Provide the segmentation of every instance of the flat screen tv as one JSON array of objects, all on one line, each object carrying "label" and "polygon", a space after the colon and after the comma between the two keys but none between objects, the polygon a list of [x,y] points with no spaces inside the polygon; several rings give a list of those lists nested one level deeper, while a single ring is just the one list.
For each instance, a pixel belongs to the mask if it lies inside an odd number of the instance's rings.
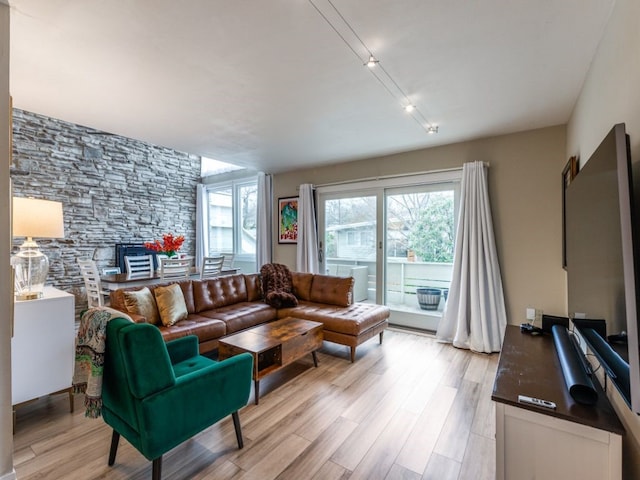
[{"label": "flat screen tv", "polygon": [[[567,188],[565,192],[565,223],[566,259],[568,286],[568,308],[570,316],[604,320],[606,325],[606,336],[602,331],[586,330],[591,324],[587,322],[577,328],[603,365],[604,370],[634,412],[640,413],[640,377],[638,319],[640,284],[638,280],[638,261],[640,257],[640,240],[636,213],[640,213],[634,193],[634,182],[628,137],[623,124],[616,124],[608,134]],[[628,351],[621,351],[619,346],[606,341],[608,336],[625,332]]]}]

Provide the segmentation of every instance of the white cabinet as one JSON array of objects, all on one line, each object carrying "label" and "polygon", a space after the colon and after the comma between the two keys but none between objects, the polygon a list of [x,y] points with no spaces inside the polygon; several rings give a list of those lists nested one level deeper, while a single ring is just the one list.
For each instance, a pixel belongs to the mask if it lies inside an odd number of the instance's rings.
[{"label": "white cabinet", "polygon": [[[598,399],[596,405],[583,405],[576,403],[567,390],[560,364],[551,336],[545,335],[534,337],[520,332],[517,326],[507,325],[492,395],[496,409],[496,480],[567,479],[594,480],[622,480],[622,437],[624,429],[602,389],[597,383]],[[519,394],[555,402],[555,410],[517,402]]]},{"label": "white cabinet", "polygon": [[14,305],[14,334],[12,340],[12,404],[15,405],[52,393],[71,388],[75,353],[74,296],[52,287],[45,287],[43,298],[25,301],[16,301]]},{"label": "white cabinet", "polygon": [[496,402],[496,452],[497,456],[496,475],[497,480],[541,479],[620,480],[622,476],[622,440],[621,435],[604,430],[552,417],[547,415]]}]

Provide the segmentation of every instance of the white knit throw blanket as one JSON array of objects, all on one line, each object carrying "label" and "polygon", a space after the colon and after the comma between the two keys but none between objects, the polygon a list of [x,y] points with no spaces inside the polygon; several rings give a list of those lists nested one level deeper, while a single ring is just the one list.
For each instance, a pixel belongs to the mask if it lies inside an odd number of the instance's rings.
[{"label": "white knit throw blanket", "polygon": [[114,318],[125,318],[131,320],[129,316],[119,311],[106,307],[96,307],[88,310],[82,315],[76,340],[75,355],[75,364],[72,384],[74,393],[85,393],[85,416],[91,418],[97,418],[101,416],[102,402],[102,384],[107,323]]}]

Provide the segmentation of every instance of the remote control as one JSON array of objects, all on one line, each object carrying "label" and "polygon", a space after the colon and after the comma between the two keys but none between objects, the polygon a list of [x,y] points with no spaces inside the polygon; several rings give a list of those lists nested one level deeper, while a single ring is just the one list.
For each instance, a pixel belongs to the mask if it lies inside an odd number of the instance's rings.
[{"label": "remote control", "polygon": [[557,405],[553,402],[549,401],[522,395],[518,395],[518,402],[523,403],[528,403],[536,406],[543,407],[551,409],[555,409]]}]

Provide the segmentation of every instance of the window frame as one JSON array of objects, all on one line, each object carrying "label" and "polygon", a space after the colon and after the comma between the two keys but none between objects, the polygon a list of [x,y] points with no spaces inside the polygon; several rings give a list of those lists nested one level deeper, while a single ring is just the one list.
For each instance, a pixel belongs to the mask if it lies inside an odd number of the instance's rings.
[{"label": "window frame", "polygon": [[[242,188],[249,186],[255,186],[257,195],[258,177],[257,173],[252,175],[218,181],[216,182],[213,177],[208,177],[205,186],[205,193],[207,197],[207,206],[209,209],[209,194],[222,190],[231,190],[232,199],[231,203],[232,207],[232,252],[214,252],[210,245],[208,255],[215,253],[233,253],[235,261],[246,262],[256,262],[256,250],[252,253],[241,253],[240,249],[242,239],[241,235],[242,227],[242,214],[241,201],[239,193]],[[209,235],[211,228],[209,216],[207,214],[207,235]]]}]

